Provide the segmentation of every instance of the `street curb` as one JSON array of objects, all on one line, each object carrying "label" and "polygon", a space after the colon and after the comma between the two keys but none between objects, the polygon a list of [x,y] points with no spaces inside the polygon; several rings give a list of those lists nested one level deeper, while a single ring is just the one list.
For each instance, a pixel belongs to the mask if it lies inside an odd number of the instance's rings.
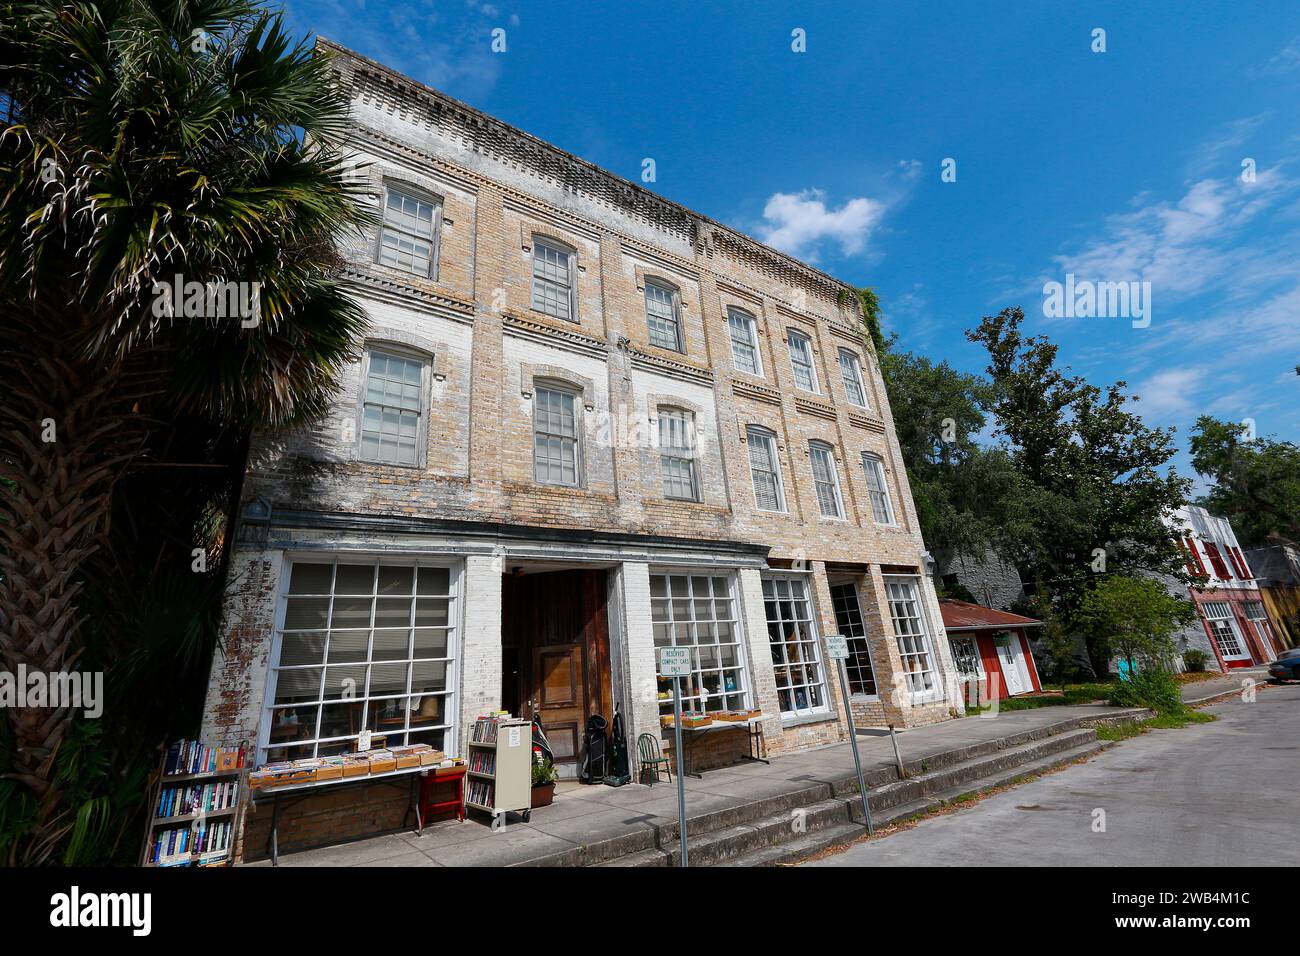
[{"label": "street curb", "polygon": [[[1191,700],[1183,700],[1184,705],[1191,707],[1221,701],[1232,697],[1236,697],[1241,694],[1243,689],[1238,687],[1233,689],[1204,697]],[[1255,686],[1257,688],[1268,686],[1267,681],[1257,681]]]}]

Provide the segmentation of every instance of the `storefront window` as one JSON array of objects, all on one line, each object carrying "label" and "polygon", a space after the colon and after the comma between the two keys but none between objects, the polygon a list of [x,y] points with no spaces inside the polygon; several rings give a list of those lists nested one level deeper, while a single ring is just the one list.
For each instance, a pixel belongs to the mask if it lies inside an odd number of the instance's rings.
[{"label": "storefront window", "polygon": [[932,646],[921,604],[918,582],[914,577],[886,581],[891,619],[908,688],[913,700],[937,698],[941,695],[937,680]]},{"label": "storefront window", "polygon": [[850,695],[876,696],[878,693],[856,586],[852,581],[830,587],[836,618],[836,625],[840,633],[846,637],[850,656],[845,662],[849,683]]},{"label": "storefront window", "polygon": [[267,718],[263,742],[266,758],[272,761],[352,752],[362,731],[372,732],[372,747],[426,742],[438,750],[453,746],[455,635],[457,574],[447,566],[382,563],[348,558],[344,560],[306,560],[292,562],[267,688]]},{"label": "storefront window", "polygon": [[827,705],[824,678],[807,582],[801,577],[769,577],[762,580],[767,623],[779,702],[783,716],[791,717],[826,711]]},{"label": "storefront window", "polygon": [[1223,657],[1229,659],[1248,659],[1249,655],[1244,652],[1239,636],[1237,625],[1227,602],[1205,602],[1202,606],[1206,620],[1210,627],[1214,641]]},{"label": "storefront window", "polygon": [[[731,577],[663,573],[650,575],[654,647],[687,646],[692,648],[692,675],[682,682],[683,711],[743,710],[750,706],[748,681]],[[661,715],[670,715],[673,709],[671,679],[658,678],[659,708]]]}]

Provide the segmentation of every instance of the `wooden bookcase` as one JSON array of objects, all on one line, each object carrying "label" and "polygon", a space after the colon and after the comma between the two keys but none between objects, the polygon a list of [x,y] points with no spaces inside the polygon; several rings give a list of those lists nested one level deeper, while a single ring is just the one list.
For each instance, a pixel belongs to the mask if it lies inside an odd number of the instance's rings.
[{"label": "wooden bookcase", "polygon": [[532,771],[531,721],[517,718],[480,718],[473,726],[470,736],[465,800],[468,807],[495,815],[510,812],[520,812],[526,822],[530,818]]},{"label": "wooden bookcase", "polygon": [[[141,865],[147,867],[198,866],[229,866],[232,862],[242,819],[242,809],[248,794],[246,768],[194,773],[165,773],[167,754],[160,759],[157,782],[152,789],[149,811],[150,816],[141,853]],[[167,816],[156,816],[164,792],[179,788],[213,786],[229,783],[237,784],[229,807],[196,812],[177,813]],[[229,834],[221,849],[194,850],[172,854],[155,861],[150,860],[156,836],[166,836],[170,830],[190,830],[190,842],[195,841],[201,828],[204,833],[214,834],[219,827]]]}]

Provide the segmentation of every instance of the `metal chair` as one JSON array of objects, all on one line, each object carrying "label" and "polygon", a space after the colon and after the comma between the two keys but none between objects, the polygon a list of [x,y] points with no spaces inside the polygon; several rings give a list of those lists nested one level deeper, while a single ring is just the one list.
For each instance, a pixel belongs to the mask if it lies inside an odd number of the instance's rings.
[{"label": "metal chair", "polygon": [[650,782],[651,787],[657,781],[659,772],[666,772],[669,782],[673,781],[670,760],[662,755],[658,738],[649,733],[643,733],[638,736],[637,743],[639,762],[639,772],[643,777],[648,770],[652,775]]}]

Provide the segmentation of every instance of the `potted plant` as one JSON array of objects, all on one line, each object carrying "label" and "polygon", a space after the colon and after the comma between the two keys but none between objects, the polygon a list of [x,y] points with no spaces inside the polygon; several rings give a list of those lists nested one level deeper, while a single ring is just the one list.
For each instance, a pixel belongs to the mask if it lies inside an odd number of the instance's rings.
[{"label": "potted plant", "polygon": [[532,768],[531,807],[535,808],[548,806],[552,803],[558,772],[549,758],[539,761],[534,761]]}]

